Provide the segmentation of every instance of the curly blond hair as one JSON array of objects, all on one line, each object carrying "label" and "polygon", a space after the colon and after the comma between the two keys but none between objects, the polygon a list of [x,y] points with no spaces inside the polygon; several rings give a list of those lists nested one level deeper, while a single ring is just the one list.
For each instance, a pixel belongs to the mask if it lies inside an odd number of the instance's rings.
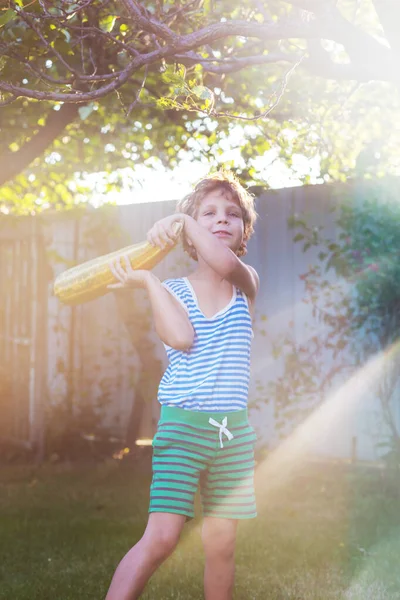
[{"label": "curly blond hair", "polygon": [[[176,208],[177,212],[184,213],[196,219],[199,206],[203,198],[208,194],[218,189],[222,191],[227,195],[238,202],[241,209],[244,226],[244,237],[243,242],[236,252],[237,257],[246,255],[247,249],[247,243],[254,231],[254,226],[257,216],[254,205],[254,196],[245,189],[235,175],[229,171],[221,170],[198,182],[193,191],[178,202]],[[184,235],[183,240],[183,246],[186,252],[195,260],[197,260],[197,254],[195,248],[187,243]]]}]

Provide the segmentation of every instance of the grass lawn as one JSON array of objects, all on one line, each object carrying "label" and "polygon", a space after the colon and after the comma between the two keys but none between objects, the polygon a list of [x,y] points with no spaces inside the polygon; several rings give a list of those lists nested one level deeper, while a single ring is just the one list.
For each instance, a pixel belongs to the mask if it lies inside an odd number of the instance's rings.
[{"label": "grass lawn", "polygon": [[[242,523],[239,530],[235,600],[332,600],[377,600],[400,599],[400,511],[399,488],[382,471],[356,469],[341,465],[308,465],[297,470],[295,475],[272,491],[268,481],[258,481],[259,518]],[[149,476],[134,469],[130,462],[109,461],[101,464],[87,466],[45,465],[39,468],[16,466],[2,467],[0,477],[0,600],[103,600],[116,564],[142,534],[147,516]],[[143,596],[146,600],[198,600],[202,598],[202,577],[203,561],[199,532],[199,520],[188,525],[177,551],[154,576]]]}]

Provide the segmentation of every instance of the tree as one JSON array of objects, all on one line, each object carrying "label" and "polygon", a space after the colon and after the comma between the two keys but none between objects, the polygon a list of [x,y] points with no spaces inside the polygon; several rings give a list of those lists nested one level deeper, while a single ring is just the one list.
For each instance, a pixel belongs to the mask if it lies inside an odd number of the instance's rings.
[{"label": "tree", "polygon": [[[256,159],[276,146],[280,157],[293,167],[293,154],[319,157],[322,177],[334,179],[351,172],[365,144],[363,162],[374,163],[378,151],[390,147],[386,164],[391,165],[391,149],[398,141],[393,126],[393,111],[398,111],[396,59],[400,51],[397,33],[400,9],[396,0],[379,1],[287,0],[245,0],[235,7],[225,0],[216,3],[211,0],[164,1],[108,0],[9,0],[0,11],[2,138],[0,149],[2,164],[0,179],[3,206],[13,207],[22,195],[29,210],[50,201],[62,205],[71,200],[71,194],[86,190],[81,181],[72,181],[74,172],[111,172],[139,161],[153,161],[153,154],[166,165],[174,166],[185,151],[217,162],[228,133],[240,124],[247,142],[240,141],[243,163],[238,170],[251,181],[261,178]],[[376,108],[386,107],[378,116]]]}]

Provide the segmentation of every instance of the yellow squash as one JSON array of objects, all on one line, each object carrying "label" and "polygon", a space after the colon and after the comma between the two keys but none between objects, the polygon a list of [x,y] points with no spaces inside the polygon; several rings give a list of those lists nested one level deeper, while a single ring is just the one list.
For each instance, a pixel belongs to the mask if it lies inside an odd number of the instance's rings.
[{"label": "yellow squash", "polygon": [[[127,256],[133,269],[137,270],[141,269],[152,270],[169,252],[174,246],[169,246],[163,249],[153,246],[147,242],[141,242],[85,262],[69,269],[57,276],[54,285],[55,296],[62,302],[69,305],[77,305],[98,298],[109,292],[108,285],[117,282],[110,268],[109,263]],[[181,232],[183,224],[179,222],[174,224],[176,240]]]}]

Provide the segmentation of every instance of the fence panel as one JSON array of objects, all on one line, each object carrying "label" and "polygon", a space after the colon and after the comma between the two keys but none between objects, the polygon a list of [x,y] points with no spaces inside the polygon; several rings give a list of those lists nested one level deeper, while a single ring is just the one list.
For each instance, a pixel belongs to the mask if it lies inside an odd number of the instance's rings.
[{"label": "fence panel", "polygon": [[[141,332],[141,303],[132,294],[131,320],[126,320],[119,307],[116,294],[111,294],[90,303],[73,308],[63,305],[52,295],[46,256],[53,269],[52,278],[69,266],[128,244],[143,241],[151,224],[174,210],[174,203],[169,201],[135,205],[109,207],[105,213],[91,210],[61,214],[49,213],[39,218],[13,219],[0,217],[0,436],[30,446],[41,447],[44,433],[44,402],[50,407],[70,405],[72,414],[85,406],[100,407],[102,422],[112,434],[121,439],[125,438],[138,381],[142,371],[148,369],[154,380],[159,376],[154,367],[157,360],[165,361],[165,352],[157,337],[150,333],[144,341],[151,346],[152,362],[150,367],[144,365]],[[268,191],[257,199],[258,222],[245,259],[258,270],[261,284],[256,306],[255,337],[253,346],[251,399],[260,399],[260,411],[257,417],[262,438],[274,446],[278,435],[273,401],[269,396],[268,384],[283,372],[283,359],[274,357],[273,346],[290,330],[297,341],[307,343],[308,324],[312,319],[309,306],[303,304],[304,282],[300,277],[315,259],[316,249],[303,253],[300,245],[293,242],[293,232],[288,225],[288,218],[297,213],[307,215],[315,225],[324,224],[326,234],[334,239],[337,232],[331,209],[337,200],[330,185]],[[352,414],[342,418],[340,432],[334,428],[314,445],[318,453],[349,457],[354,437],[359,438],[360,458],[372,459],[376,455],[374,444],[366,428],[367,421],[376,415],[375,398],[365,398],[361,409],[354,407]],[[154,270],[160,279],[187,275],[194,266],[178,245]],[[158,405],[152,395],[142,433],[144,437],[151,436],[158,416]],[[40,228],[46,232],[46,248]]]},{"label": "fence panel", "polygon": [[47,272],[44,242],[37,221],[31,218],[14,220],[3,216],[0,232],[0,412],[0,439],[10,441],[28,447],[36,447],[40,452],[42,445],[42,421],[45,369],[46,320],[47,316]]}]

